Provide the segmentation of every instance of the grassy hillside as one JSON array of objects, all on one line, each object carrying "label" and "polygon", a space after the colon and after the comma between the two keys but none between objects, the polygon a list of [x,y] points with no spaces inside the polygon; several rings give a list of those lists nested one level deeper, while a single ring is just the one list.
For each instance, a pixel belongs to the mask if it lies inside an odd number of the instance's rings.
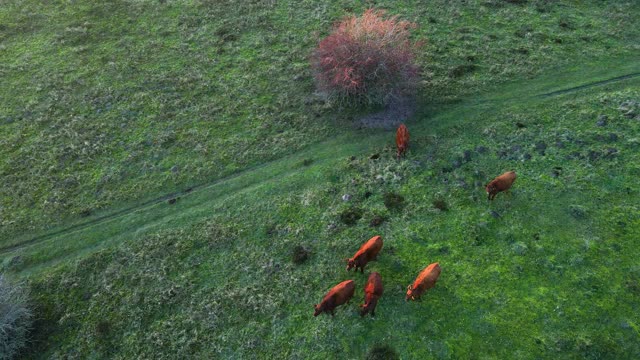
[{"label": "grassy hillside", "polygon": [[[501,2],[374,2],[420,25],[415,39],[429,39],[419,59],[425,71],[419,110],[408,122],[412,144],[405,159],[396,161],[392,132],[352,128],[350,122],[365,110],[333,108],[315,98],[305,56],[334,20],[363,9],[361,2],[227,2],[120,2],[101,5],[15,2],[0,9],[2,76],[13,86],[0,88],[2,177],[0,270],[12,277],[28,280],[38,320],[26,358],[350,358],[363,358],[376,343],[391,346],[403,359],[448,358],[522,358],[631,359],[640,357],[640,316],[635,308],[640,294],[639,246],[640,82],[639,7],[635,3]],[[381,273],[385,289],[374,318],[357,316],[366,275],[345,272],[343,260],[375,233],[386,241],[378,260],[366,268]],[[336,317],[313,317],[313,307],[333,285],[348,278],[357,281],[353,303],[338,309]],[[420,302],[404,303],[406,287],[424,266],[437,260],[444,270],[438,283]],[[488,202],[482,186],[496,175],[513,168],[519,175],[512,191]],[[145,200],[190,187],[174,202]],[[308,260],[297,264],[295,254],[299,245],[308,252]]]},{"label": "grassy hillside", "polygon": [[358,1],[264,1],[260,2],[210,1],[77,1],[70,7],[66,2],[4,1],[0,11],[0,73],[4,84],[0,89],[0,173],[4,184],[0,191],[0,244],[7,245],[29,238],[31,233],[53,228],[62,223],[80,222],[124,206],[214,180],[289,153],[347,130],[354,111],[329,108],[315,95],[307,59],[313,47],[329,30],[333,22],[349,14],[362,12],[366,6],[376,6],[419,24],[414,39],[425,43],[417,59],[424,70],[420,100],[429,104],[450,101],[511,78],[527,78],[560,63],[637,53],[640,16],[636,2],[588,2],[574,3],[539,1],[517,4],[497,0],[470,2],[433,1],[427,2],[376,1],[363,4]]},{"label": "grassy hillside", "polygon": [[[230,190],[233,182],[192,193],[174,205],[164,204],[22,250],[21,258],[10,259],[7,270],[28,275],[42,319],[37,328],[40,341],[34,353],[47,357],[173,358],[177,356],[239,358],[361,358],[374,343],[388,344],[405,358],[491,357],[496,358],[632,358],[639,354],[636,303],[640,276],[636,263],[640,210],[637,205],[638,119],[627,117],[626,103],[638,100],[640,79],[635,78],[560,96],[528,98],[519,102],[462,103],[454,109],[409,124],[414,134],[408,159],[396,162],[388,133],[367,133],[366,140],[350,139],[341,149],[328,145],[309,166],[290,158],[291,169],[265,167],[255,183],[238,177],[240,189]],[[354,303],[338,311],[336,318],[312,318],[312,307],[334,283],[353,277],[358,284],[355,304],[361,302],[365,275],[347,273],[341,260],[354,252],[371,234],[381,234],[386,242],[379,261],[371,264],[368,270],[381,272],[386,290],[375,319],[359,319]],[[404,303],[404,290],[422,267],[436,260],[444,267],[439,284],[419,303]],[[89,241],[117,230],[123,243],[102,249],[76,262],[59,262],[88,245],[79,241],[57,255],[75,237]],[[512,168],[520,175],[511,194],[500,194],[492,204],[486,200],[482,185],[493,175]],[[362,218],[350,227],[341,221],[342,212],[361,208]],[[293,251],[299,244],[310,251],[309,260],[298,266],[293,262]],[[400,194],[405,200],[398,208],[383,204],[386,193]],[[377,228],[369,224],[376,215],[386,219]],[[448,210],[438,210],[434,201],[441,200]],[[348,203],[341,199],[343,194],[353,195]]]}]

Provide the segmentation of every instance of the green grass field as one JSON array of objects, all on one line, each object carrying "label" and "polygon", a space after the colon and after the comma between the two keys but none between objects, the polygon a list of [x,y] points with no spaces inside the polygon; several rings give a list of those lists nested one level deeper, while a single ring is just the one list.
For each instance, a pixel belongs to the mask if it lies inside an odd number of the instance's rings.
[{"label": "green grass field", "polygon": [[[55,2],[7,1],[0,9],[0,117],[0,271],[28,282],[37,319],[26,358],[301,358],[363,358],[375,344],[389,345],[404,359],[559,359],[632,359],[640,357],[640,276],[638,238],[640,231],[640,46],[640,6],[634,2],[531,1],[517,4],[494,0],[471,2],[246,1],[161,1]],[[373,5],[417,23],[416,40],[428,40],[418,56],[424,72],[417,113],[406,122],[411,132],[411,147],[404,160],[395,160],[394,132],[356,128],[351,124],[368,109],[341,109],[322,102],[315,94],[307,56],[334,21]],[[386,289],[373,318],[357,316],[366,275],[345,272],[343,259],[352,255],[365,240],[378,233],[386,241],[379,259],[366,267],[381,274]],[[313,307],[332,286],[348,278],[356,281],[356,296],[349,305],[338,308],[336,316],[313,317]],[[420,302],[404,303],[405,289],[423,267],[436,260],[443,267],[439,282]],[[488,203],[483,185],[497,175],[513,168],[519,175],[513,189]],[[308,261],[296,265],[293,254],[298,245],[310,251]],[[405,200],[395,206],[385,205],[385,194],[398,194]],[[340,220],[346,212],[361,216],[353,225]]]}]

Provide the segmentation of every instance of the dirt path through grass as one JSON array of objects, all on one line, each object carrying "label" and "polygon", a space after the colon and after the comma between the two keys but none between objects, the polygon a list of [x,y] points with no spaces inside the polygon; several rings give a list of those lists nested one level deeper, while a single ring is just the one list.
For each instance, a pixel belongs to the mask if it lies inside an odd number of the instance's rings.
[{"label": "dirt path through grass", "polygon": [[577,91],[597,86],[600,86],[615,82],[621,81],[634,78],[640,76],[640,73],[634,73],[625,75],[605,80],[597,81],[574,87],[562,90],[555,91],[541,94],[537,95],[540,97],[547,97],[560,95]]},{"label": "dirt path through grass", "polygon": [[[300,152],[243,170],[230,176],[175,192],[97,217],[81,223],[61,225],[58,229],[44,234],[40,234],[23,241],[0,248],[0,257],[6,259],[10,257],[20,257],[28,251],[33,257],[33,265],[38,264],[37,268],[41,269],[73,254],[87,253],[132,233],[139,234],[145,230],[170,227],[168,224],[188,223],[197,217],[194,213],[205,215],[217,204],[221,204],[233,197],[235,193],[259,186],[270,186],[277,183],[299,171],[318,169],[318,165],[335,159],[370,150],[373,144],[385,143],[388,137],[388,132],[380,131],[371,131],[370,135],[348,133],[341,137],[317,143]],[[621,62],[627,66],[606,68],[607,77],[603,80],[602,66],[598,65],[576,71],[563,72],[562,90],[547,91],[558,87],[558,83],[551,81],[549,75],[534,80],[522,81],[518,84],[512,84],[506,88],[517,86],[521,95],[531,88],[539,91],[532,95],[518,97],[517,101],[524,103],[538,101],[542,99],[627,80],[640,76],[640,72],[628,70],[637,65]],[[436,113],[444,113],[452,111],[480,111],[477,106],[489,103],[492,108],[500,107],[506,101],[513,102],[515,98],[505,98],[501,92],[496,92],[492,97],[479,102],[474,99],[469,99],[468,103],[457,104],[438,109]],[[593,71],[598,71],[598,75],[593,77],[594,81],[589,81],[583,77]],[[31,264],[25,263],[20,266],[21,270],[32,271]],[[414,131],[431,124],[413,124]],[[309,167],[303,164],[311,161]]]}]

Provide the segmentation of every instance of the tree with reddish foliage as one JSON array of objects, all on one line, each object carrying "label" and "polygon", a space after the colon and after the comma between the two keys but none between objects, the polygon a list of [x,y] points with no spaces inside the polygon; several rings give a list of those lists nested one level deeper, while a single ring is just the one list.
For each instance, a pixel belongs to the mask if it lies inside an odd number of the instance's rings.
[{"label": "tree with reddish foliage", "polygon": [[369,9],[360,17],[349,17],[336,24],[331,34],[320,42],[310,59],[319,90],[328,95],[332,99],[340,102],[372,104],[386,104],[395,98],[403,96],[415,89],[419,74],[418,67],[414,62],[416,45],[409,41],[410,31],[416,25],[407,21],[399,21],[397,16],[384,19],[385,11]]}]

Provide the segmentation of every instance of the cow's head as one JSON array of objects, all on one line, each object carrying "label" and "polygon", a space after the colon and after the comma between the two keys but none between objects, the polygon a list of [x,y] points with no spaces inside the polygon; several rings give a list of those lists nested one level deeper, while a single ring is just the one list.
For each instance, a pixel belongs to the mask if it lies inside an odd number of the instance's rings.
[{"label": "cow's head", "polygon": [[488,195],[489,194],[490,194],[495,191],[495,186],[490,183],[486,185],[485,189]]},{"label": "cow's head", "polygon": [[415,300],[414,289],[413,290],[413,285],[409,284],[411,285],[408,285],[407,290],[405,301],[411,300]]},{"label": "cow's head", "polygon": [[488,197],[490,200],[492,195],[497,193],[497,189],[496,188],[492,183],[488,183],[490,184],[487,184],[485,189],[488,195]]},{"label": "cow's head", "polygon": [[323,312],[324,309],[319,304],[315,304],[314,307],[314,317],[318,316],[319,314]]},{"label": "cow's head", "polygon": [[352,258],[348,259],[345,259],[347,263],[346,270],[349,271],[356,266],[356,263],[354,259]]},{"label": "cow's head", "polygon": [[375,298],[369,298],[368,295],[366,300],[365,298],[365,303],[361,305],[360,306],[361,310],[359,315],[364,316],[371,311],[374,310],[377,303],[377,299]]},{"label": "cow's head", "polygon": [[360,314],[362,317],[364,316],[368,313],[370,309],[371,303],[367,303],[360,305],[361,311],[360,310]]},{"label": "cow's head", "polygon": [[401,158],[402,154],[406,151],[406,144],[401,144],[397,146],[397,157],[398,159]]}]

